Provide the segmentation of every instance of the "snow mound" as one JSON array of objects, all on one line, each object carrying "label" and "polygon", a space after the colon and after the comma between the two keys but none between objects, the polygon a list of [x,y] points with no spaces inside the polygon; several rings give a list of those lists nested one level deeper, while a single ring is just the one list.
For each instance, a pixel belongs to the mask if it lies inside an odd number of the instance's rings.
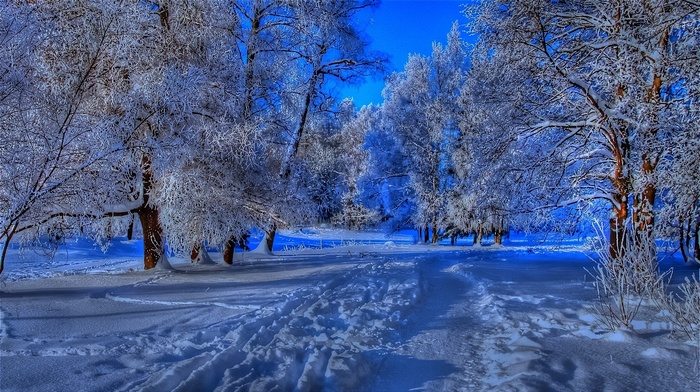
[{"label": "snow mound", "polygon": [[168,259],[165,255],[161,255],[154,269],[154,270],[159,271],[171,271],[175,270],[171,264],[170,263]]}]

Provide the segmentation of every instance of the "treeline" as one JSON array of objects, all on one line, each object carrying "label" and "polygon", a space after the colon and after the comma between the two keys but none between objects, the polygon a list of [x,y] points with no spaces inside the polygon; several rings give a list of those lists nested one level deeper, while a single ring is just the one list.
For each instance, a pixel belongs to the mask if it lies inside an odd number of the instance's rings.
[{"label": "treeline", "polygon": [[671,240],[688,260],[700,258],[700,157],[699,98],[700,59],[697,51],[700,25],[697,2],[653,0],[574,2],[487,0],[466,8],[467,32],[478,38],[472,46],[462,42],[459,25],[452,28],[445,46],[435,44],[431,56],[412,55],[404,70],[388,78],[382,106],[363,109],[374,117],[366,141],[372,159],[362,188],[362,202],[399,226],[409,224],[432,234],[432,243],[442,236],[495,234],[496,242],[512,228],[573,233],[595,231],[596,221],[607,227],[611,256],[618,257],[633,237],[636,243],[662,238]]}]

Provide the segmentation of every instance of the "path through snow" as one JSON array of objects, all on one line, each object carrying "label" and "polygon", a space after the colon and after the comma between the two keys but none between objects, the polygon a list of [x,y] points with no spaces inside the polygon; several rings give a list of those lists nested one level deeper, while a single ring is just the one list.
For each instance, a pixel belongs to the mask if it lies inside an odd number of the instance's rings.
[{"label": "path through snow", "polygon": [[391,248],[376,246],[329,250],[247,259],[233,266],[174,263],[176,271],[136,271],[106,274],[84,271],[8,281],[0,290],[0,381],[2,391],[99,390],[179,391],[358,390],[383,391],[432,390],[695,390],[700,380],[691,368],[697,358],[696,347],[672,336],[648,311],[640,321],[637,333],[602,331],[586,306],[596,296],[590,285],[584,284],[584,268],[592,263],[579,252],[530,253],[523,251],[490,249],[459,251],[437,247],[411,247]]}]

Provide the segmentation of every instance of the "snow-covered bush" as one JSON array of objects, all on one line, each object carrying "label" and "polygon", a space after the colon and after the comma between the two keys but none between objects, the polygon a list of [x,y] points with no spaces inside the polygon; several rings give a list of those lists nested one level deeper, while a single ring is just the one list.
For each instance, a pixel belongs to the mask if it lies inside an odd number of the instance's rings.
[{"label": "snow-covered bush", "polygon": [[634,234],[625,235],[624,244],[616,249],[624,249],[616,258],[612,256],[610,250],[610,241],[601,234],[595,250],[597,254],[596,266],[589,273],[594,279],[594,286],[597,291],[599,302],[594,308],[600,321],[608,327],[614,329],[621,327],[630,327],[632,322],[645,299],[656,298],[663,296],[663,281],[669,272],[662,274],[658,272],[656,251],[654,241],[639,238]]},{"label": "snow-covered bush", "polygon": [[685,282],[679,285],[678,292],[673,292],[660,298],[659,304],[662,309],[674,326],[682,331],[692,340],[700,341],[700,283],[694,274],[691,279],[686,277]]}]

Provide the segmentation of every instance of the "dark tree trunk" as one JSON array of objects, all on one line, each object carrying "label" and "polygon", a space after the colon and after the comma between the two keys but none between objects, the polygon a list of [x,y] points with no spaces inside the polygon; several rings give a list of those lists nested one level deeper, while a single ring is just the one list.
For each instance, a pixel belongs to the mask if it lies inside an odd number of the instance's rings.
[{"label": "dark tree trunk", "polygon": [[266,242],[267,250],[272,251],[276,234],[277,227],[274,223],[270,229],[266,231],[266,234],[264,240]]},{"label": "dark tree trunk", "polygon": [[423,241],[424,243],[428,243],[429,241],[429,229],[426,225],[426,227],[424,227],[423,237]]},{"label": "dark tree trunk", "polygon": [[7,251],[9,247],[10,243],[11,240],[15,233],[15,228],[18,226],[15,224],[13,228],[10,229],[6,236],[5,241],[3,245],[2,253],[0,256],[0,273],[1,275],[4,270],[4,268]]},{"label": "dark tree trunk", "polygon": [[437,244],[439,239],[439,237],[438,228],[436,224],[433,224],[432,231],[433,229],[432,238],[432,244]]},{"label": "dark tree trunk", "polygon": [[143,233],[144,251],[144,268],[149,269],[154,268],[164,252],[164,245],[162,237],[162,229],[159,217],[159,212],[157,208],[149,204],[150,194],[153,188],[153,172],[151,166],[150,155],[144,154],[142,158],[143,182],[143,204],[137,211],[142,228]]},{"label": "dark tree trunk", "polygon": [[192,249],[191,251],[190,258],[191,262],[194,262],[197,258],[198,257],[200,252],[201,246],[200,244],[195,244]]},{"label": "dark tree trunk", "polygon": [[232,237],[227,241],[225,242],[224,246],[223,257],[223,261],[227,264],[232,265],[233,263],[234,249],[235,243],[235,239],[236,238]]},{"label": "dark tree trunk", "polygon": [[679,243],[681,254],[685,263],[689,262],[688,248],[690,237],[690,222],[688,222],[688,231],[685,230],[686,221],[680,219],[679,222]]},{"label": "dark tree trunk", "polygon": [[134,220],[134,219],[133,215],[130,215],[130,222],[127,231],[127,238],[128,240],[132,240],[133,236]]},{"label": "dark tree trunk", "polygon": [[149,269],[154,268],[164,252],[164,246],[162,238],[162,230],[159,219],[159,213],[157,209],[147,205],[140,207],[138,213],[143,231],[144,253],[144,268]]},{"label": "dark tree trunk", "polygon": [[496,230],[495,234],[494,235],[494,243],[498,245],[502,245],[503,233],[503,231],[501,230]]}]

